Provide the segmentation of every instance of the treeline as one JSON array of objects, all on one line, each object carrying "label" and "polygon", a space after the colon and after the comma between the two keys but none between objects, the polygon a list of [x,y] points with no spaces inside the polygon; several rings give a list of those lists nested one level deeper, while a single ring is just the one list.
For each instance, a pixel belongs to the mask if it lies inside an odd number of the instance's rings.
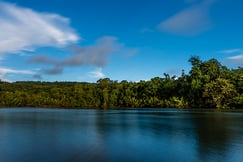
[{"label": "treeline", "polygon": [[17,82],[11,83],[0,81],[0,107],[54,107],[77,108],[115,108],[138,107],[155,107],[192,108],[216,108],[220,109],[231,108],[243,108],[243,68],[231,69],[221,65],[216,59],[211,59],[207,61],[201,61],[199,57],[195,56],[188,59],[192,66],[189,74],[185,74],[183,70],[180,77],[175,76],[171,77],[167,74],[164,74],[164,78],[156,77],[148,81],[133,82],[123,81],[119,82],[111,80],[108,78],[98,80],[97,83],[63,82]]}]

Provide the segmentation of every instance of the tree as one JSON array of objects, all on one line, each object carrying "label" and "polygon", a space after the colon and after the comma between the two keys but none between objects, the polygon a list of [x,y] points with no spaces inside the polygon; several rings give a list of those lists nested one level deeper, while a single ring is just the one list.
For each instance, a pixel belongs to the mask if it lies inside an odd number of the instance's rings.
[{"label": "tree", "polygon": [[228,69],[215,59],[211,59],[206,61],[201,61],[198,56],[192,56],[189,60],[192,66],[189,74],[185,74],[184,69],[180,77],[171,77],[165,73],[163,78],[155,77],[148,81],[133,82],[129,82],[125,80],[120,82],[114,81],[107,78],[101,79],[94,83],[64,82],[34,82],[30,81],[26,82],[23,81],[11,83],[0,81],[0,106],[5,107],[21,106],[40,107],[55,107],[78,108],[90,107],[101,108],[138,107],[184,107],[205,108],[209,107],[226,108],[243,108],[243,68],[239,67],[238,69]]},{"label": "tree", "polygon": [[191,77],[194,78],[200,78],[201,74],[200,65],[201,67],[202,62],[198,56],[192,56],[188,61],[191,63],[192,67],[189,73],[190,73]]},{"label": "tree", "polygon": [[218,78],[214,81],[212,81],[206,84],[204,88],[203,97],[205,97],[207,102],[211,106],[218,108],[218,109],[223,108],[227,108],[228,106],[229,100],[233,98],[236,94],[236,91],[234,85],[231,84],[228,80],[220,78]]},{"label": "tree", "polygon": [[216,59],[211,59],[209,60],[204,62],[200,65],[200,69],[203,77],[204,77],[206,83],[207,82],[210,80],[215,80],[215,79],[220,77],[222,72],[227,70],[227,68],[226,68],[219,63]]}]

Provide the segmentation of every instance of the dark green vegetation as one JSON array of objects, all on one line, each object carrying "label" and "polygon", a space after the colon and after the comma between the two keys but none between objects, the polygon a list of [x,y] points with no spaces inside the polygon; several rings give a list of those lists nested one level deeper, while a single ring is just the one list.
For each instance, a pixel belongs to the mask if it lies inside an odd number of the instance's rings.
[{"label": "dark green vegetation", "polygon": [[167,74],[164,74],[164,78],[156,77],[148,81],[133,82],[123,81],[119,82],[113,81],[108,78],[98,80],[97,83],[62,82],[13,82],[15,83],[0,82],[0,107],[68,107],[72,108],[91,107],[109,108],[130,107],[165,107],[188,108],[216,108],[220,109],[231,108],[243,108],[243,68],[233,69],[231,70],[226,67],[221,65],[217,60],[213,59],[206,61],[202,61],[196,56],[190,58],[189,62],[193,65],[188,75],[186,75],[183,70],[180,77],[171,77]]}]

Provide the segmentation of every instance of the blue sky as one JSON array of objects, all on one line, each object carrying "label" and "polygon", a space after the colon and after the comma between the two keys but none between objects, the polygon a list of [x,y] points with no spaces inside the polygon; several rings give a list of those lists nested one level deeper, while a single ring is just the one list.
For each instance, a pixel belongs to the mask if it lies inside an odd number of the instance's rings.
[{"label": "blue sky", "polygon": [[154,77],[163,77],[163,73],[179,76],[183,68],[187,73],[191,67],[187,60],[192,56],[197,54],[203,60],[214,58],[230,68],[236,68],[243,65],[243,0],[158,0],[154,1],[144,0],[67,0],[4,0],[0,1],[0,79],[8,81],[33,80],[50,81],[81,81],[94,82],[101,78],[107,77],[113,80],[126,80],[131,81],[148,80]]}]

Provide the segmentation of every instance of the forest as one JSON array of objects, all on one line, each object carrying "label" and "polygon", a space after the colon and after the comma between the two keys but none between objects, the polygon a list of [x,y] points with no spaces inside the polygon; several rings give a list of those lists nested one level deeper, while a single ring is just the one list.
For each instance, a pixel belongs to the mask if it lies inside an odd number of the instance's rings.
[{"label": "forest", "polygon": [[243,109],[243,68],[239,67],[236,69],[229,69],[214,58],[203,62],[198,56],[194,56],[189,59],[189,61],[192,66],[188,74],[185,74],[183,69],[180,76],[171,76],[165,73],[163,77],[155,77],[148,81],[130,82],[124,80],[120,82],[112,80],[108,78],[100,79],[96,83],[76,82],[52,82],[30,81],[20,81],[11,83],[2,81],[0,81],[0,107],[45,107],[68,108],[99,108],[104,109],[117,108],[115,109],[123,108],[201,108],[224,109]]}]

